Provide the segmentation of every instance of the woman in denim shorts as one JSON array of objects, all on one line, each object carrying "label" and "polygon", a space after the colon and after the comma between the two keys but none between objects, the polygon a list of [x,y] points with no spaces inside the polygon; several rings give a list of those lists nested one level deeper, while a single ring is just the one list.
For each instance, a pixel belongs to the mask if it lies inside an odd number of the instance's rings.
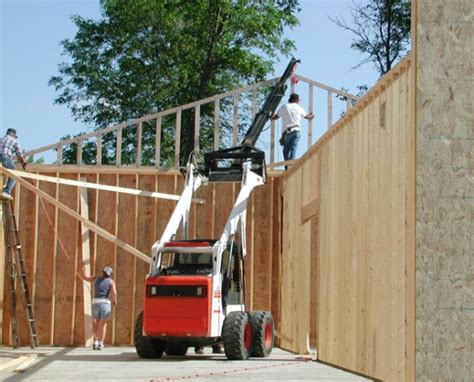
[{"label": "woman in denim shorts", "polygon": [[105,266],[102,271],[102,275],[98,277],[94,276],[86,276],[84,266],[83,266],[81,279],[85,281],[94,282],[94,297],[92,301],[93,329],[93,350],[100,350],[104,348],[104,344],[103,344],[106,333],[107,323],[111,316],[112,312],[112,304],[116,306],[117,300],[117,294],[115,284],[111,277],[113,272],[111,266]]}]

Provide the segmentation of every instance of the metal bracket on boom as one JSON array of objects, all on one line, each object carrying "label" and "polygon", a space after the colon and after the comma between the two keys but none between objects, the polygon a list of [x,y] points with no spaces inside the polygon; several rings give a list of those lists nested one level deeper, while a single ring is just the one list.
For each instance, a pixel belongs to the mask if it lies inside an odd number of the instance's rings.
[{"label": "metal bracket on boom", "polygon": [[265,180],[266,176],[265,155],[263,151],[251,146],[238,146],[231,148],[225,149],[204,154],[205,171],[203,172],[210,182],[222,182],[231,181],[229,182],[241,181],[243,176],[243,162],[251,162],[250,167],[253,172],[260,176]]}]

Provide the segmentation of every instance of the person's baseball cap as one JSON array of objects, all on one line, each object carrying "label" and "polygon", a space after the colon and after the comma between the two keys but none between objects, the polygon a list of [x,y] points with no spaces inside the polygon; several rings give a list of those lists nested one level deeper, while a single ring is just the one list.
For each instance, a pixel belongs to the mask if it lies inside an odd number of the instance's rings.
[{"label": "person's baseball cap", "polygon": [[9,134],[11,134],[15,136],[17,135],[17,133],[16,129],[10,128],[8,128],[6,133]]},{"label": "person's baseball cap", "polygon": [[105,266],[103,270],[104,274],[105,274],[110,277],[112,275],[113,271],[111,267],[110,266],[106,266],[106,268]]}]

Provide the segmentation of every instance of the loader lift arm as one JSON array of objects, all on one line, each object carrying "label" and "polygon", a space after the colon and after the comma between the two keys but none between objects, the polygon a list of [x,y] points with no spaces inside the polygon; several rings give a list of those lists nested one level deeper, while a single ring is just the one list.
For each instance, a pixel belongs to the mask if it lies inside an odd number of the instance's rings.
[{"label": "loader lift arm", "polygon": [[240,145],[235,147],[209,152],[204,154],[204,162],[205,166],[204,173],[207,178],[211,181],[238,181],[242,179],[243,173],[242,163],[250,160],[252,170],[259,175],[265,180],[266,176],[265,159],[265,153],[261,150],[257,149],[255,145],[265,125],[275,112],[287,88],[286,83],[294,72],[300,60],[292,58],[289,63],[283,74],[272,88],[261,109],[255,116]]}]

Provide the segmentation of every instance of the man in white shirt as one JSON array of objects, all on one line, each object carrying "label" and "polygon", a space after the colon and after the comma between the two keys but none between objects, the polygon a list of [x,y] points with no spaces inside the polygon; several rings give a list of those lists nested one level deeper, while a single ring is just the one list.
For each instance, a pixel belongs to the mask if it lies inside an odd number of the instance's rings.
[{"label": "man in white shirt", "polygon": [[282,136],[279,143],[283,146],[283,155],[285,161],[294,159],[296,155],[296,150],[301,134],[300,128],[301,118],[304,118],[310,120],[314,118],[314,114],[312,112],[308,113],[299,104],[299,95],[295,93],[291,93],[287,104],[282,106],[278,109],[277,113],[272,116],[272,120],[276,120],[282,117]]}]

